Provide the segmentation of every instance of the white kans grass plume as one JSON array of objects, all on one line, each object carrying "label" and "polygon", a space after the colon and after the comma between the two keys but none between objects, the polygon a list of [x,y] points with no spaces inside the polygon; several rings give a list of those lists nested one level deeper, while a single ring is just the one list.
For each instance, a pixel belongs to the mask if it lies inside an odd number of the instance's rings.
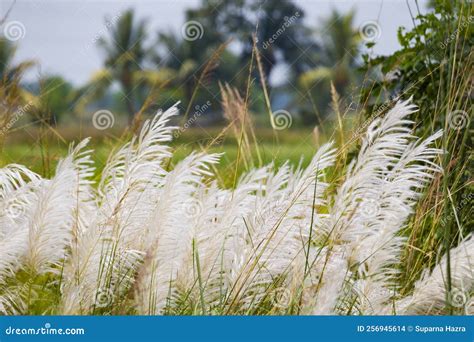
[{"label": "white kans grass plume", "polygon": [[28,200],[32,195],[32,188],[39,182],[40,178],[38,175],[19,165],[12,164],[0,170],[0,198],[1,204],[0,208],[1,212],[0,219],[0,284],[2,284],[8,276],[14,275],[21,265],[21,259],[27,252],[27,246],[28,232],[25,215],[12,215],[11,210],[13,204],[20,212],[24,212],[29,204]]},{"label": "white kans grass plume", "polygon": [[[441,172],[440,168],[433,161],[443,151],[430,147],[431,143],[442,135],[440,131],[423,141],[416,140],[409,126],[414,124],[406,118],[414,111],[415,107],[407,102],[400,102],[383,118],[374,120],[369,127],[358,156],[350,165],[345,180],[337,192],[334,203],[321,230],[328,238],[328,253],[341,253],[345,255],[349,268],[356,272],[352,275],[354,286],[358,295],[355,307],[363,314],[380,312],[396,292],[396,267],[405,239],[399,234],[412,211],[420,191],[432,177],[434,172]],[[322,277],[331,277],[330,273],[323,272]]]},{"label": "white kans grass plume", "polygon": [[[450,251],[452,279],[452,287],[451,292],[447,291],[445,279],[447,256],[443,256],[440,261],[432,271],[426,269],[421,278],[416,284],[412,295],[397,301],[395,307],[398,314],[416,315],[417,314],[442,314],[446,304],[446,299],[454,308],[459,308],[464,307],[468,310],[473,310],[467,306],[473,304],[468,302],[473,293],[474,285],[474,239],[471,234],[455,248]],[[472,311],[466,312],[466,314],[473,315]],[[455,298],[459,295],[459,299]]]},{"label": "white kans grass plume", "polygon": [[203,186],[203,177],[210,174],[208,170],[210,164],[217,163],[218,155],[192,154],[177,165],[174,170],[168,173],[165,178],[163,187],[156,193],[156,203],[150,214],[150,219],[147,225],[149,242],[145,249],[146,254],[145,261],[139,271],[139,279],[136,284],[137,304],[140,313],[159,313],[161,309],[165,307],[170,289],[170,284],[174,284],[179,273],[193,270],[186,269],[192,264],[187,257],[191,255],[194,238],[193,230],[194,222],[193,216],[184,214],[182,208],[189,200],[195,196],[197,189]]},{"label": "white kans grass plume", "polygon": [[75,211],[82,209],[77,200],[85,201],[81,188],[88,183],[87,178],[92,175],[92,169],[88,166],[90,162],[90,151],[81,151],[89,143],[87,138],[75,148],[71,150],[68,156],[58,164],[55,176],[50,180],[43,179],[33,193],[33,197],[30,201],[31,205],[26,213],[28,229],[28,245],[25,263],[31,269],[37,272],[61,272],[59,267],[66,256],[66,250],[71,246],[74,230],[73,231]]},{"label": "white kans grass plume", "polygon": [[[92,181],[95,172],[90,151],[85,149],[88,141],[83,141],[58,165],[56,175],[51,179],[44,179],[22,166],[10,165],[0,170],[0,312],[28,314],[20,295],[15,295],[12,287],[19,272],[35,275],[47,274],[53,280],[47,286],[60,288],[58,302],[51,312],[63,314],[120,313],[158,314],[174,313],[219,314],[249,313],[350,314],[379,314],[442,313],[446,304],[445,276],[446,257],[432,270],[426,270],[410,295],[403,298],[398,292],[397,275],[401,251],[407,239],[401,234],[423,189],[441,168],[435,163],[441,151],[433,146],[441,131],[422,141],[414,136],[408,116],[416,109],[408,102],[400,102],[382,118],[374,120],[369,127],[358,155],[348,167],[343,181],[335,193],[329,190],[327,175],[336,158],[336,150],[331,143],[322,146],[306,168],[292,168],[287,162],[278,168],[271,164],[244,174],[233,190],[219,187],[210,169],[220,161],[217,154],[193,153],[169,170],[167,166],[173,152],[168,145],[176,128],[166,125],[177,112],[176,105],[146,122],[140,133],[110,157],[96,186]],[[473,291],[473,238],[466,238],[451,253],[453,287],[468,293]],[[21,215],[11,215],[8,203],[14,202]]]},{"label": "white kans grass plume", "polygon": [[145,243],[148,237],[146,223],[149,219],[149,214],[155,205],[156,195],[163,183],[163,179],[166,173],[161,164],[164,158],[171,156],[170,147],[160,144],[170,141],[173,127],[166,126],[170,118],[178,112],[175,106],[164,113],[159,113],[153,120],[146,122],[139,136],[133,139],[112,155],[102,173],[102,177],[96,193],[91,194],[96,201],[88,201],[90,214],[71,253],[70,263],[66,263],[64,274],[65,280],[64,284],[63,307],[64,312],[72,314],[90,312],[96,305],[98,288],[103,292],[106,287],[116,298],[125,293],[133,279],[135,269],[141,261],[145,250]]}]

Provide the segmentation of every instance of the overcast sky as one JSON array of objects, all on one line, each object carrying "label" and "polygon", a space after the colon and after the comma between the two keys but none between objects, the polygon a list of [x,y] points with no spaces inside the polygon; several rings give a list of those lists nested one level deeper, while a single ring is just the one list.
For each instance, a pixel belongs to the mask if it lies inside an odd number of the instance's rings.
[{"label": "overcast sky", "polygon": [[[184,22],[184,9],[197,7],[201,0],[138,0],[132,1],[92,0],[17,0],[6,22],[1,29],[5,32],[6,26],[13,21],[21,23],[22,38],[18,39],[17,60],[34,59],[39,62],[41,69],[37,69],[28,74],[29,79],[37,78],[38,74],[58,74],[75,84],[82,84],[88,80],[94,72],[102,67],[102,55],[94,43],[97,36],[106,31],[105,17],[112,19],[128,8],[134,8],[140,17],[148,18],[151,33],[160,30],[174,30],[179,31]],[[398,48],[396,36],[398,26],[413,27],[410,11],[406,0],[377,0],[355,1],[348,0],[334,1],[308,0],[294,0],[305,12],[305,22],[312,27],[320,27],[321,20],[329,15],[334,7],[343,12],[355,10],[355,21],[356,27],[367,21],[377,21],[382,29],[374,51],[379,54],[387,54]],[[11,6],[13,0],[0,0],[1,18]],[[414,0],[407,0],[413,14],[417,14],[417,8]],[[421,12],[425,11],[426,0],[421,0],[419,2]]]}]

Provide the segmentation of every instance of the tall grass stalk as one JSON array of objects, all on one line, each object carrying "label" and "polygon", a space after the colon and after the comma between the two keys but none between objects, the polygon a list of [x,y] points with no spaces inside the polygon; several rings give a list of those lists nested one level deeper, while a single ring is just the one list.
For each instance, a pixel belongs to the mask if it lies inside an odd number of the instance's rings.
[{"label": "tall grass stalk", "polygon": [[[174,151],[168,145],[176,128],[168,125],[178,110],[174,107],[145,122],[140,132],[110,156],[95,185],[96,173],[87,140],[72,148],[51,179],[43,178],[20,165],[10,165],[0,170],[0,311],[5,314],[388,314],[471,312],[472,306],[453,303],[453,290],[469,296],[474,288],[472,237],[463,236],[432,265],[420,264],[423,270],[409,292],[402,273],[406,246],[419,226],[411,222],[420,222],[418,201],[433,182],[440,182],[443,176],[440,162],[442,154],[441,130],[421,140],[414,135],[416,123],[409,119],[417,109],[409,102],[398,102],[387,114],[372,121],[362,139],[360,150],[345,170],[334,166],[338,153],[332,142],[321,146],[306,168],[272,164],[248,170],[230,190],[219,186],[213,168],[221,158],[219,154],[192,153],[173,168],[168,163]],[[446,286],[446,268],[449,263],[451,287]],[[335,179],[342,179],[335,184],[328,183]]]}]

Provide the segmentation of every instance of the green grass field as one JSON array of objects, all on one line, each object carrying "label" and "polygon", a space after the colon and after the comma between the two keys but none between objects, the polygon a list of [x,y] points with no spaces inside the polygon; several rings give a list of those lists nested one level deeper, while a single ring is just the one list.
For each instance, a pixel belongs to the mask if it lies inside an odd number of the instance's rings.
[{"label": "green grass field", "polygon": [[[192,128],[184,131],[178,138],[171,142],[174,153],[169,165],[170,168],[193,151],[204,150],[211,153],[222,153],[221,162],[215,167],[222,185],[232,186],[237,171],[237,176],[247,169],[264,165],[274,161],[278,166],[288,161],[295,166],[301,162],[303,166],[307,164],[319,146],[329,139],[320,135],[317,143],[311,129],[299,128],[276,132],[270,129],[260,128],[256,130],[257,144],[252,143],[250,153],[241,149],[240,154],[238,140],[234,138],[231,132],[227,132],[223,138],[214,141],[219,135],[223,128]],[[90,147],[95,150],[93,156],[98,168],[96,176],[100,175],[101,167],[105,164],[110,153],[122,146],[127,136],[118,131],[102,134],[91,129],[85,132],[75,133],[65,128],[58,127],[55,131],[50,131],[42,134],[36,130],[23,131],[9,136],[4,145],[0,160],[1,166],[13,163],[23,164],[32,170],[46,177],[54,174],[54,169],[58,161],[67,155],[70,142],[76,143],[87,136],[91,136]]]}]

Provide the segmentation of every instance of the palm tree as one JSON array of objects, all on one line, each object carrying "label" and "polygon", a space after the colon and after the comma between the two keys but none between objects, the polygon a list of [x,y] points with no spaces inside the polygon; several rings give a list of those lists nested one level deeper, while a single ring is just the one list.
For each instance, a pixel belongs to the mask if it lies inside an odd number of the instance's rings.
[{"label": "palm tree", "polygon": [[24,61],[14,65],[13,61],[17,47],[10,41],[3,37],[0,37],[0,151],[2,150],[3,144],[6,134],[19,118],[24,115],[27,110],[33,105],[37,103],[37,97],[36,97],[20,85],[21,80],[25,71],[34,65],[34,61]]},{"label": "palm tree", "polygon": [[50,75],[39,79],[38,99],[37,104],[34,109],[34,112],[38,119],[49,125],[55,125],[65,116],[66,116],[71,109],[70,105],[74,97],[75,93],[73,86],[67,81],[60,76],[56,75]]},{"label": "palm tree", "polygon": [[[212,29],[205,27],[203,37],[198,41],[189,41],[178,35],[172,32],[166,33],[159,33],[157,41],[157,53],[154,59],[155,64],[159,66],[161,74],[165,73],[170,77],[167,89],[161,92],[160,97],[164,99],[163,103],[172,105],[178,99],[182,100],[185,106],[191,98],[195,88],[199,88],[205,85],[208,91],[215,93],[219,91],[217,80],[229,80],[233,79],[240,69],[240,61],[238,56],[228,49],[222,50],[215,59],[217,51],[226,43],[215,35],[212,37],[207,37],[207,32]],[[208,63],[212,64],[209,69],[203,80],[203,84],[200,84],[197,80],[206,68]],[[206,98],[210,97],[207,91],[203,93]],[[194,16],[187,19],[193,20]]]},{"label": "palm tree", "polygon": [[137,109],[134,105],[138,102],[146,103],[147,101],[141,97],[146,89],[156,97],[156,90],[160,89],[175,77],[175,71],[169,68],[162,68],[160,64],[160,70],[146,68],[147,61],[158,65],[153,58],[154,54],[153,47],[145,44],[147,37],[147,22],[136,18],[133,10],[128,10],[110,28],[108,37],[102,37],[98,42],[100,47],[105,54],[104,68],[96,72],[85,86],[78,89],[75,93],[74,102],[74,112],[82,113],[87,104],[102,97],[114,82],[118,83],[122,91],[130,125],[137,118],[136,114],[140,113],[146,106]]},{"label": "palm tree", "polygon": [[93,80],[93,84],[100,88],[108,87],[116,80],[119,84],[123,94],[130,122],[133,118],[135,113],[135,95],[137,84],[137,75],[143,68],[143,63],[149,52],[149,48],[145,47],[145,41],[147,37],[145,20],[137,20],[133,10],[127,10],[119,19],[115,24],[111,27],[109,37],[101,37],[98,44],[105,53],[105,65],[106,69],[100,72]]},{"label": "palm tree", "polygon": [[321,113],[326,112],[330,99],[330,84],[332,83],[339,94],[343,96],[347,94],[349,86],[357,80],[356,69],[356,64],[358,53],[358,48],[360,41],[360,36],[357,30],[353,26],[354,13],[350,12],[343,15],[334,10],[329,18],[325,20],[322,26],[324,31],[321,34],[321,48],[320,60],[321,66],[310,69],[299,76],[298,83],[300,88],[305,95],[305,98],[311,97],[311,104],[307,104],[311,111],[317,110]]},{"label": "palm tree", "polygon": [[23,100],[31,100],[32,95],[20,87],[20,82],[25,71],[34,65],[34,61],[25,61],[17,64],[13,64],[13,60],[16,52],[16,46],[10,41],[3,37],[0,37],[0,97],[2,101],[11,104],[14,102],[18,105]]},{"label": "palm tree", "polygon": [[170,87],[173,88],[173,92],[184,99],[189,99],[191,96],[193,85],[192,75],[197,72],[204,59],[204,50],[201,42],[199,42],[199,49],[195,49],[196,45],[183,39],[174,33],[171,32],[167,33],[158,33],[157,44],[159,50],[153,60],[159,65],[162,70],[167,68],[172,76]]}]

